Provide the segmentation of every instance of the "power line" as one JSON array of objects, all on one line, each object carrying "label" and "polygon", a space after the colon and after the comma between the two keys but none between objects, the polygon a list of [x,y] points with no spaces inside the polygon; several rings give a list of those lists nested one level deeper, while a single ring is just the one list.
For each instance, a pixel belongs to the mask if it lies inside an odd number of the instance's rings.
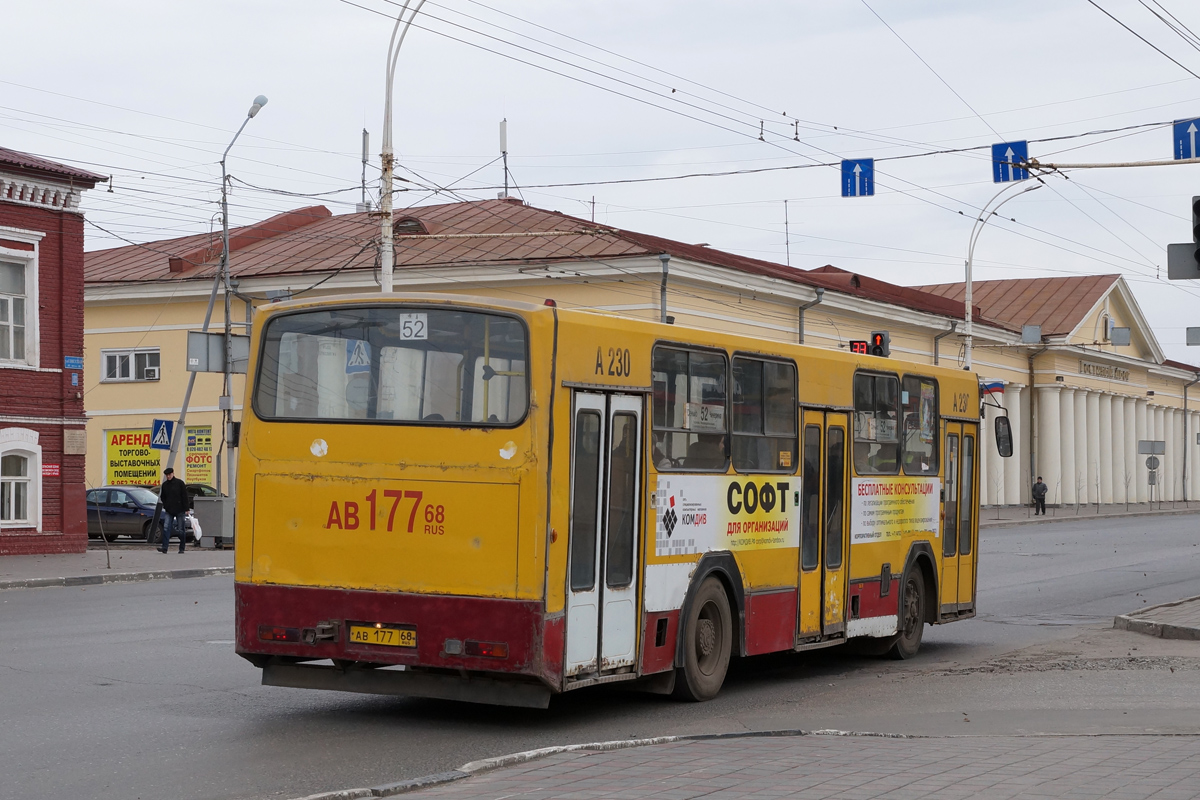
[{"label": "power line", "polygon": [[1098,4],[1093,0],[1087,0],[1087,2],[1096,8],[1123,28],[1175,64],[1196,78],[1200,79],[1200,75],[1190,69],[1158,47],[1145,38]]}]

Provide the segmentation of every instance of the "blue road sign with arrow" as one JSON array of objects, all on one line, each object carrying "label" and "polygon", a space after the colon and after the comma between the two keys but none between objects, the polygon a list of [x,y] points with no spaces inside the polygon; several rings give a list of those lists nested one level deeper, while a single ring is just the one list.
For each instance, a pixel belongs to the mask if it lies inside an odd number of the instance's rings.
[{"label": "blue road sign with arrow", "polygon": [[874,159],[855,159],[853,160],[842,160],[841,165],[842,191],[842,197],[874,196]]},{"label": "blue road sign with arrow", "polygon": [[1173,135],[1174,143],[1173,158],[1177,160],[1195,158],[1200,157],[1200,152],[1197,151],[1197,133],[1200,129],[1200,119],[1188,119],[1174,122],[1173,127]]},{"label": "blue road sign with arrow", "polygon": [[1030,175],[1028,170],[1016,165],[1028,162],[1028,146],[1026,141],[1016,141],[996,144],[992,145],[993,178],[994,183],[1002,183],[1029,179]]}]

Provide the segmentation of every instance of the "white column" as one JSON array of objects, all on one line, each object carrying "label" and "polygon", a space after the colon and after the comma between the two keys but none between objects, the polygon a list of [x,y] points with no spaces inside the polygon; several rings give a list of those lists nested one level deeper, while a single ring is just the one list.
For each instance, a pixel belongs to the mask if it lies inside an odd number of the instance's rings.
[{"label": "white column", "polygon": [[1099,412],[1099,393],[1089,390],[1086,394],[1086,467],[1088,487],[1087,497],[1089,503],[1100,503],[1099,483],[1100,479],[1099,466],[1099,447],[1100,435]]},{"label": "white column", "polygon": [[[1076,501],[1078,480],[1075,461],[1075,436],[1074,401],[1075,389],[1064,386],[1059,392],[1060,408],[1060,463],[1061,467],[1059,497],[1059,503],[1065,506],[1074,505]],[[1053,492],[1053,485],[1047,484],[1051,488]]]},{"label": "white column", "polygon": [[1173,408],[1163,407],[1163,428],[1159,438],[1163,440],[1165,445],[1165,454],[1159,457],[1162,464],[1160,478],[1162,486],[1162,499],[1169,502],[1174,499],[1174,483],[1175,471],[1173,461],[1176,447],[1175,445]]},{"label": "white column", "polygon": [[1122,504],[1126,502],[1126,485],[1132,486],[1132,480],[1125,470],[1124,435],[1124,397],[1114,394],[1111,398],[1111,416],[1112,420],[1109,432],[1112,442],[1112,483],[1113,487],[1112,502],[1116,504]]},{"label": "white column", "polygon": [[1187,414],[1190,422],[1188,436],[1189,451],[1188,474],[1188,501],[1200,499],[1200,450],[1200,446],[1197,442],[1197,436],[1200,431],[1200,415],[1193,411]]},{"label": "white column", "polygon": [[1037,398],[1038,440],[1035,454],[1036,458],[1035,478],[1040,475],[1048,488],[1047,504],[1061,503],[1061,451],[1059,386],[1038,387]]},{"label": "white column", "polygon": [[1074,437],[1075,457],[1075,469],[1077,489],[1077,503],[1086,505],[1088,501],[1087,448],[1087,441],[1086,390],[1076,389],[1074,393],[1074,417],[1075,433]]},{"label": "white column", "polygon": [[1174,477],[1172,486],[1175,500],[1182,500],[1184,496],[1183,487],[1183,454],[1186,443],[1186,435],[1184,427],[1184,414],[1182,408],[1173,410],[1172,415],[1174,423],[1175,456],[1173,460]]},{"label": "white column", "polygon": [[1124,415],[1124,462],[1130,476],[1128,503],[1137,503],[1138,492],[1137,485],[1140,475],[1137,465],[1137,447],[1135,399],[1131,397],[1125,397],[1123,401]]},{"label": "white column", "polygon": [[996,410],[985,406],[976,437],[976,462],[980,480],[979,501],[981,505],[989,505],[991,496],[988,451],[988,432],[993,423]]},{"label": "white column", "polygon": [[999,409],[991,408],[989,412],[987,423],[982,438],[981,447],[985,456],[984,460],[988,482],[987,496],[989,504],[1000,505],[1005,504],[1005,494],[1004,487],[1005,477],[1004,460],[1000,455],[995,443],[995,421],[1001,413]]},{"label": "white column", "polygon": [[[1151,409],[1153,421],[1153,428],[1148,438],[1152,440],[1162,441],[1165,430],[1164,413],[1164,408],[1160,406],[1152,406]],[[1161,500],[1165,499],[1165,494],[1163,490],[1164,475],[1165,471],[1164,467],[1160,466],[1157,477],[1159,482],[1154,488],[1154,492],[1153,496],[1155,500]],[[1164,457],[1160,456],[1160,462],[1164,462]]]},{"label": "white column", "polygon": [[[1144,398],[1136,398],[1135,403],[1135,434],[1138,441],[1149,439],[1148,404]],[[1149,492],[1147,482],[1147,470],[1144,464],[1144,459],[1139,455],[1137,459],[1137,470],[1138,478],[1137,499],[1140,504],[1148,501]]]},{"label": "white column", "polygon": [[1114,477],[1112,473],[1112,454],[1113,450],[1112,429],[1112,396],[1109,392],[1100,393],[1099,402],[1099,467],[1101,504],[1112,504],[1114,495]]},{"label": "white column", "polygon": [[1021,414],[1021,395],[1023,386],[1019,384],[1009,384],[1005,386],[1004,401],[1011,427],[1013,439],[1013,456],[1004,460],[1004,503],[1008,505],[1021,505],[1021,492],[1023,484],[1022,475],[1023,466],[1028,463],[1028,453],[1024,444],[1023,429],[1023,420]]}]

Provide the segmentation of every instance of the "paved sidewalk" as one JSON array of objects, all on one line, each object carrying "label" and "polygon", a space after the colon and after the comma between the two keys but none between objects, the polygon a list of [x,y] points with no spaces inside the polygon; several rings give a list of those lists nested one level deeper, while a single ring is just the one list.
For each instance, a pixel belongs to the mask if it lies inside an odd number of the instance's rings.
[{"label": "paved sidewalk", "polygon": [[1146,608],[1124,615],[1117,616],[1114,621],[1114,628],[1128,630],[1162,638],[1192,640],[1200,640],[1200,596],[1198,596]]},{"label": "paved sidewalk", "polygon": [[1049,507],[1045,516],[1033,516],[1031,507],[1012,506],[985,508],[980,511],[980,528],[1007,527],[1018,525],[1051,523],[1058,521],[1085,521],[1090,519],[1165,516],[1200,513],[1200,501],[1185,502],[1179,501],[1174,503],[1150,504],[1115,504],[1101,505],[1098,510],[1095,505],[1084,506]]},{"label": "paved sidewalk", "polygon": [[976,736],[919,738],[826,734],[694,739],[616,750],[579,749],[489,771],[473,765],[434,778],[446,782],[413,791],[413,783],[313,796],[313,800],[388,796],[402,792],[415,800],[499,800],[503,798],[571,800],[668,800],[754,798],[869,800],[876,798],[958,800],[970,798],[1120,798],[1124,800],[1190,800],[1200,794],[1200,736]]},{"label": "paved sidewalk", "polygon": [[92,549],[80,554],[0,556],[0,590],[49,586],[77,585],[192,577],[232,573],[234,551],[188,549],[182,556],[173,549],[165,556],[150,545],[138,548],[112,547],[110,570],[104,548]]}]

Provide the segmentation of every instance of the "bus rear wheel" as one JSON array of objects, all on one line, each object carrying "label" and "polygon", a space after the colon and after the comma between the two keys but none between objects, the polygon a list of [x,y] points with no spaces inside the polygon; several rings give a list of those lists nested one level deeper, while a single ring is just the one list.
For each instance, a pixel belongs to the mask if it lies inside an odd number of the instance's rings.
[{"label": "bus rear wheel", "polygon": [[925,619],[925,595],[923,578],[918,569],[911,567],[906,572],[903,580],[899,612],[899,632],[893,645],[888,653],[889,657],[899,660],[911,659],[916,656],[922,642]]},{"label": "bus rear wheel", "polygon": [[708,577],[702,582],[695,595],[683,625],[683,666],[679,669],[676,682],[676,693],[679,697],[696,702],[710,700],[717,695],[723,683],[727,671],[732,649],[732,622],[728,598],[722,583],[716,577]]}]

